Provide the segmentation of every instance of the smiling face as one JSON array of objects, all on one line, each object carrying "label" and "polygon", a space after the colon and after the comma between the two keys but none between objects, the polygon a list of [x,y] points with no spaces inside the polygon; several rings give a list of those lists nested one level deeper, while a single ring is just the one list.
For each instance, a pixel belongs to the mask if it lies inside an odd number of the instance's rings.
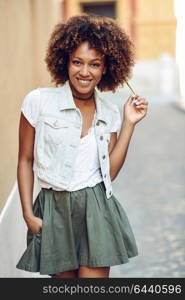
[{"label": "smiling face", "polygon": [[69,80],[71,88],[75,95],[81,97],[88,97],[92,94],[95,87],[101,79],[103,72],[105,72],[104,59],[103,55],[95,50],[96,49],[90,48],[89,42],[82,42],[79,46],[69,57],[68,70]]}]

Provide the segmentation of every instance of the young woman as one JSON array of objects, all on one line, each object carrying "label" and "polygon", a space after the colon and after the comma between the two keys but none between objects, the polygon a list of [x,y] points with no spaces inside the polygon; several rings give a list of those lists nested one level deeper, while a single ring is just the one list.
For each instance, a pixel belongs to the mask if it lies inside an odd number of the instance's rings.
[{"label": "young woman", "polygon": [[[56,87],[39,88],[28,93],[23,101],[19,133],[19,154],[17,174],[19,190],[24,219],[28,227],[27,238],[27,248],[18,263],[16,267],[23,270],[45,274],[55,277],[95,277],[109,277],[110,266],[123,264],[128,262],[130,258],[138,254],[136,242],[128,219],[122,206],[113,194],[111,182],[115,179],[124,163],[132,134],[137,123],[146,115],[148,102],[139,96],[130,97],[124,105],[124,114],[122,119],[116,105],[111,103],[102,95],[102,91],[114,91],[129,78],[131,69],[134,63],[132,44],[126,34],[112,19],[101,17],[83,15],[70,18],[65,24],[57,24],[50,38],[45,61]],[[33,170],[37,176],[41,189],[33,205],[32,203],[34,179]]]}]

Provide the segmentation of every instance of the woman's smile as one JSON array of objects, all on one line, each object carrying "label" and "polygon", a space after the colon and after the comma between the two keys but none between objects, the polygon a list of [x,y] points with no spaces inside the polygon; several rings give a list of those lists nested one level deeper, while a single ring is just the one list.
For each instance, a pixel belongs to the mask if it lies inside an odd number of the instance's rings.
[{"label": "woman's smile", "polygon": [[81,97],[88,97],[92,94],[95,87],[100,81],[105,68],[104,63],[104,58],[100,52],[98,52],[93,48],[91,48],[89,42],[82,42],[77,48],[69,57],[68,70],[70,85],[73,92],[75,91],[75,95]]},{"label": "woman's smile", "polygon": [[84,79],[76,78],[78,82],[78,84],[80,84],[82,86],[87,87],[91,84],[92,80],[86,79]]}]

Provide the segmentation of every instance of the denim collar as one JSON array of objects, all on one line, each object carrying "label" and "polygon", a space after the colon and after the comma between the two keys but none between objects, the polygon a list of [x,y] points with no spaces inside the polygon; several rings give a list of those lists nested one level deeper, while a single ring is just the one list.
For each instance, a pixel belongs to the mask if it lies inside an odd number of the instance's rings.
[{"label": "denim collar", "polygon": [[[78,109],[77,108],[73,99],[72,92],[69,83],[69,81],[66,81],[64,85],[60,87],[59,86],[60,93],[58,99],[58,104],[59,110],[76,109]],[[107,119],[106,116],[103,116],[102,111],[102,102],[103,100],[100,95],[96,87],[95,88],[95,94],[96,112],[96,116],[97,120],[103,121],[103,122],[107,123]]]}]

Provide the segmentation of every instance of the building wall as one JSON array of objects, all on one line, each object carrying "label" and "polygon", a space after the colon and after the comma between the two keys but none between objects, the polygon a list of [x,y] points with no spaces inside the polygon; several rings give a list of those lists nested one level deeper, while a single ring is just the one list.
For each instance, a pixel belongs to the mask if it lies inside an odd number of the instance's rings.
[{"label": "building wall", "polygon": [[176,19],[174,13],[174,5],[173,0],[167,0],[163,1],[159,0],[137,0],[137,13],[135,21],[136,25],[137,35],[137,55],[139,60],[148,59],[154,59],[158,58],[162,53],[166,52],[175,57],[175,45],[176,37],[175,39],[176,29]]},{"label": "building wall", "polygon": [[176,20],[174,13],[174,5],[173,0],[167,0],[163,1],[159,0],[98,0],[65,0],[66,8],[66,18],[76,14],[79,14],[83,12],[81,4],[86,3],[99,3],[114,2],[116,9],[116,18],[118,22],[125,30],[129,34],[131,38],[134,42],[136,47],[136,55],[138,60],[156,59],[164,52],[168,52],[170,55],[175,56],[175,42]]},{"label": "building wall", "polygon": [[49,75],[47,71],[43,60],[49,35],[54,25],[61,17],[61,10],[58,8],[61,7],[61,1],[57,0],[0,0],[0,36],[1,44],[0,67],[1,76],[0,85],[0,130],[1,141],[0,154],[1,159],[0,170],[0,211],[1,211],[12,188],[16,179],[16,175],[18,151],[18,130],[20,114],[20,107],[24,97],[29,91],[39,86],[44,86],[51,85]]},{"label": "building wall", "polygon": [[176,43],[176,61],[178,66],[179,76],[180,98],[179,96],[178,101],[178,103],[181,108],[185,111],[185,61],[184,57],[185,49],[185,20],[184,16],[185,6],[185,1],[177,0],[175,0],[175,14],[177,18],[177,24]]}]

